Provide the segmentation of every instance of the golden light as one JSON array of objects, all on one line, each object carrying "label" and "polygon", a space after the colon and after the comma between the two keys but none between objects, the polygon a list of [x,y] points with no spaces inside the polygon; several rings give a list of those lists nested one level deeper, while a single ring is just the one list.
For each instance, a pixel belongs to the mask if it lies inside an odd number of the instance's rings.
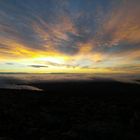
[{"label": "golden light", "polygon": [[54,63],[63,64],[65,62],[65,58],[63,57],[54,57],[48,56],[50,57],[42,57],[36,58],[33,60],[37,60],[45,62],[50,62]]}]

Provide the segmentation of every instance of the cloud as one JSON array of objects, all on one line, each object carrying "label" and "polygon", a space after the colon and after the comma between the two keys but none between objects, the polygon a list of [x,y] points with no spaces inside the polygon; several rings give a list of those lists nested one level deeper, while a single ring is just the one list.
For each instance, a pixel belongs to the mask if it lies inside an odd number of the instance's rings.
[{"label": "cloud", "polygon": [[[47,61],[48,62],[44,62],[48,65],[58,67],[65,67],[70,68],[74,68],[78,67],[78,64],[73,64],[63,63],[58,63]],[[70,62],[72,63],[72,61]]]},{"label": "cloud", "polygon": [[[120,5],[113,8],[108,15],[105,15],[105,19],[101,28],[99,31],[100,44],[102,48],[102,46],[106,46],[105,50],[108,47],[121,46],[120,50],[125,51],[129,50],[133,45],[133,48],[139,48],[140,42],[140,18],[139,20],[140,9],[139,4],[140,6],[140,2],[136,0],[132,1],[133,0],[123,0]],[[125,43],[128,46],[128,47],[125,47]],[[130,45],[131,47],[129,47]]]},{"label": "cloud", "polygon": [[29,67],[38,68],[47,68],[49,66],[43,65],[28,65]]},{"label": "cloud", "polygon": [[17,77],[19,78],[7,76],[1,75],[0,78],[0,88],[3,89],[11,89],[26,90],[33,90],[40,91],[42,90],[38,88],[30,85],[28,82],[29,81],[23,80],[19,77],[21,76]]},{"label": "cloud", "polygon": [[10,65],[14,65],[14,63],[8,62],[4,64]]},{"label": "cloud", "polygon": [[[59,1],[55,0],[43,0],[37,2],[33,0],[28,1],[26,0],[21,1],[13,0],[14,2],[7,0],[4,1],[0,1],[0,61],[6,63],[12,67],[12,63],[9,63],[11,59],[19,61],[26,60],[30,62],[27,66],[34,68],[42,68],[49,67],[45,65],[61,68],[80,68],[89,69],[95,66],[104,68],[112,65],[118,67],[123,64],[124,65],[133,65],[139,62],[138,57],[140,53],[140,21],[139,17],[140,13],[140,2],[137,0],[130,0],[114,1],[110,0],[102,1],[98,1],[96,0],[92,1],[76,0],[78,1],[70,0],[63,0]],[[49,62],[36,63],[32,63],[33,59],[51,57],[55,57],[55,58],[63,56],[65,62],[61,63]],[[126,71],[126,68],[123,69]]]}]

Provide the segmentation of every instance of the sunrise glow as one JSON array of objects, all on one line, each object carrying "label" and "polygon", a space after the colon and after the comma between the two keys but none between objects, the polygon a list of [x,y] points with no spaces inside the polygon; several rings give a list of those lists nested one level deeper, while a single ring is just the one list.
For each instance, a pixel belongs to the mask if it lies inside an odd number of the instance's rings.
[{"label": "sunrise glow", "polygon": [[6,0],[1,0],[0,5],[0,72],[14,72],[49,73],[57,72],[72,73],[140,73],[140,22],[139,18],[140,12],[140,2],[136,0],[129,0],[115,1],[107,0],[105,4],[103,0],[95,1],[89,1],[77,0],[77,2],[73,1],[48,1],[35,1],[31,0],[24,2]]}]

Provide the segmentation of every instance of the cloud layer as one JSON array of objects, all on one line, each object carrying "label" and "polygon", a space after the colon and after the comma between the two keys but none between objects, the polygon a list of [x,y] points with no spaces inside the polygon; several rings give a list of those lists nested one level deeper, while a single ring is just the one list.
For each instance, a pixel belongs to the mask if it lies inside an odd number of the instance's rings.
[{"label": "cloud layer", "polygon": [[[35,71],[36,68],[40,69],[44,72],[53,70],[55,69],[59,71],[58,69],[65,71],[67,69],[71,71],[76,68],[76,72],[85,69],[92,71],[103,71],[130,72],[139,73],[140,71],[140,30],[140,1],[136,0],[121,0],[115,1],[109,0],[103,1],[105,0],[76,0],[43,0],[39,1],[29,0],[21,0],[23,1],[15,0],[12,1],[8,0],[0,0],[0,61],[3,68],[0,68],[0,71],[9,71],[12,67],[12,71],[15,71],[13,67],[18,69],[16,71]],[[8,66],[13,63],[16,63],[14,65]],[[56,60],[52,59],[56,57]]]}]

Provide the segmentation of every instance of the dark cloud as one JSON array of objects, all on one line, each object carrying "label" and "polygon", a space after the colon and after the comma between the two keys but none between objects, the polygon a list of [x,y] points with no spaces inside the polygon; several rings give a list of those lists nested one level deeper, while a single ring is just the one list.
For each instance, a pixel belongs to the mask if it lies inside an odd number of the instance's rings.
[{"label": "dark cloud", "polygon": [[14,63],[9,62],[7,63],[4,64],[10,65],[14,65]]},{"label": "dark cloud", "polygon": [[29,67],[38,68],[47,68],[49,66],[43,65],[28,65]]}]

